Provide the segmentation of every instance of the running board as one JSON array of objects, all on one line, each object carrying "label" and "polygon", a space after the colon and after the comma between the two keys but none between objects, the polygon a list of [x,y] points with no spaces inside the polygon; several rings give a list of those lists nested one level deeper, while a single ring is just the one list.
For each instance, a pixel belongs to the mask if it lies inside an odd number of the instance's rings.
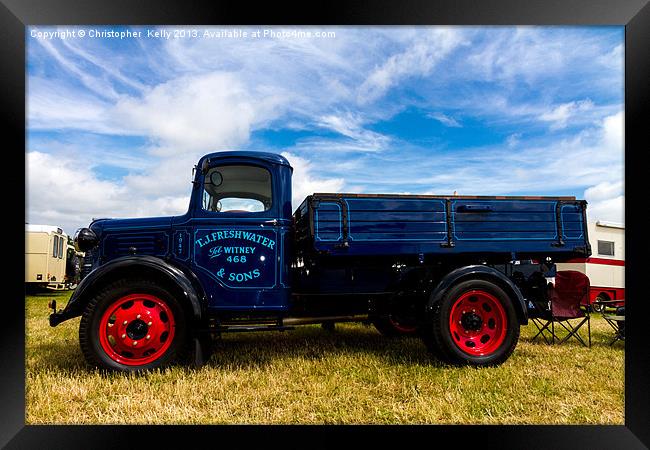
[{"label": "running board", "polygon": [[295,327],[287,326],[247,326],[236,325],[232,326],[218,326],[216,329],[217,332],[222,333],[245,332],[272,331],[278,331],[293,330]]},{"label": "running board", "polygon": [[217,325],[214,331],[219,333],[238,332],[273,331],[278,331],[293,330],[295,326],[322,323],[351,322],[363,322],[368,320],[368,315],[344,316],[329,316],[307,317],[295,317],[283,318],[273,322],[264,324],[260,323],[256,324],[246,323],[228,323]]}]

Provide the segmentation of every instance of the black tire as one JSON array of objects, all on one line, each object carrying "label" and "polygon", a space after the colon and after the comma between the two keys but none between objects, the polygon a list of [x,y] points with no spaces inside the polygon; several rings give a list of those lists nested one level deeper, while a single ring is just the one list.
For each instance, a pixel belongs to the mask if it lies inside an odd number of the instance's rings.
[{"label": "black tire", "polygon": [[[91,298],[82,315],[79,328],[79,340],[81,349],[87,362],[91,365],[112,371],[135,372],[144,371],[169,365],[178,358],[187,356],[189,351],[188,327],[186,319],[186,314],[182,306],[171,292],[155,282],[147,279],[123,279],[109,284]],[[173,316],[174,331],[172,340],[167,349],[154,360],[143,364],[129,365],[118,362],[111,358],[101,345],[99,337],[101,319],[108,309],[120,299],[131,294],[148,294],[156,297],[167,305]]]},{"label": "black tire", "polygon": [[[455,365],[486,366],[492,366],[502,364],[511,355],[517,344],[520,332],[520,327],[515,309],[509,296],[497,285],[488,281],[475,279],[461,282],[449,288],[440,301],[434,305],[426,323],[422,328],[421,335],[426,346],[433,355],[444,362]],[[488,354],[484,355],[476,355],[465,352],[455,342],[449,325],[452,306],[462,296],[473,290],[483,291],[492,296],[500,303],[505,313],[506,320],[505,329],[505,336],[499,346]]]},{"label": "black tire", "polygon": [[66,275],[71,279],[76,279],[79,275],[81,266],[79,257],[73,254],[66,262]]}]

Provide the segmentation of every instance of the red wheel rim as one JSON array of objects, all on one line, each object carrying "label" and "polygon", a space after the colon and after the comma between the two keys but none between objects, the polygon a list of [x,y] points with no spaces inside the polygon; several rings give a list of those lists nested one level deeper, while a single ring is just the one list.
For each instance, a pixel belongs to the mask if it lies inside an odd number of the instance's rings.
[{"label": "red wheel rim", "polygon": [[398,331],[404,333],[413,333],[417,330],[417,326],[415,325],[411,325],[405,324],[401,322],[392,315],[389,315],[388,319],[392,326]]},{"label": "red wheel rim", "polygon": [[166,352],[174,338],[175,328],[174,316],[169,306],[163,301],[155,296],[147,294],[130,294],[119,299],[108,308],[102,315],[99,326],[99,338],[102,349],[114,361],[121,364],[133,366],[149,364],[154,361]]},{"label": "red wheel rim", "polygon": [[490,355],[500,347],[505,339],[507,327],[507,317],[505,309],[499,300],[490,293],[480,290],[471,290],[461,295],[452,306],[449,321],[449,326],[452,339],[457,346],[464,352],[473,356],[481,356]]}]

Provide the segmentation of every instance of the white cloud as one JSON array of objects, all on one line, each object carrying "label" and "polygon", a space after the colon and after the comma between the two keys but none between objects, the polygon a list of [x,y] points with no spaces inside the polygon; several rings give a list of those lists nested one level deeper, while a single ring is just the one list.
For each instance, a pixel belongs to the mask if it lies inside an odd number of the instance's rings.
[{"label": "white cloud", "polygon": [[78,129],[99,133],[112,133],[120,131],[110,119],[108,112],[111,106],[107,101],[98,98],[87,93],[72,89],[58,82],[33,76],[27,79],[27,127],[32,130],[55,130]]},{"label": "white cloud", "polygon": [[620,195],[615,197],[599,201],[589,202],[588,196],[586,199],[589,203],[587,210],[588,221],[597,221],[599,220],[625,224],[624,203],[624,195]]},{"label": "white cloud", "polygon": [[310,194],[317,193],[340,192],[346,184],[343,178],[319,178],[313,174],[313,167],[310,161],[306,159],[284,151],[282,154],[289,162],[293,168],[292,187],[292,204],[294,209],[298,207],[303,200]]},{"label": "white cloud", "polygon": [[[457,71],[453,73],[454,77],[464,77],[500,83],[505,87],[512,87],[512,83],[523,81],[529,89],[534,90],[545,80],[558,80],[559,76],[575,75],[577,66],[582,74],[595,75],[595,79],[609,78],[612,73],[620,76],[623,67],[622,46],[609,47],[610,43],[597,39],[579,28],[571,27],[507,26],[505,27],[491,27],[486,34],[485,28],[466,27],[467,35],[473,37],[472,45],[463,61],[462,72]],[[594,80],[590,78],[582,80],[591,84]],[[489,34],[488,40],[480,38]],[[544,92],[539,92],[540,96],[544,96]]]},{"label": "white cloud", "polygon": [[607,117],[603,121],[603,145],[614,150],[622,150],[624,147],[624,113],[623,111]]},{"label": "white cloud", "polygon": [[77,45],[73,40],[68,39],[64,39],[60,41],[69,51],[89,62],[109,75],[119,81],[131,87],[140,91],[144,90],[146,86],[138,81],[123,74],[113,63],[113,61],[107,61],[100,56],[96,56],[86,51]]},{"label": "white cloud", "polygon": [[603,182],[591,187],[586,190],[584,194],[586,199],[590,201],[601,201],[616,197],[623,194],[624,190],[623,181],[609,182]]},{"label": "white cloud", "polygon": [[511,80],[520,76],[529,82],[534,80],[556,74],[570,57],[564,42],[545,35],[544,29],[537,27],[518,27],[514,29],[507,27],[500,28],[496,27],[492,30],[492,38],[476,45],[467,58],[467,66],[471,74],[478,75],[484,80]]},{"label": "white cloud", "polygon": [[624,223],[624,185],[622,180],[615,182],[603,182],[589,188],[584,193],[584,197],[588,204],[587,212],[590,219],[609,221],[620,223]]},{"label": "white cloud", "polygon": [[128,196],[125,188],[111,182],[98,180],[88,168],[79,166],[72,160],[35,151],[27,153],[26,164],[26,181],[27,221],[31,223],[62,226],[68,233],[72,233],[78,227],[89,222],[92,217],[100,217],[113,216],[125,210],[124,205]]},{"label": "white cloud", "polygon": [[352,140],[353,147],[358,151],[375,151],[384,149],[390,143],[390,139],[386,136],[379,133],[368,130],[363,127],[363,119],[357,114],[348,113],[341,114],[331,114],[319,117],[316,121],[316,125],[330,129]]},{"label": "white cloud", "polygon": [[75,159],[47,154],[35,151],[29,151],[26,158],[26,175],[27,215],[26,219],[29,223],[61,226],[69,234],[74,232],[76,228],[88,225],[92,218],[107,217],[137,217],[162,216],[182,214],[187,210],[191,188],[189,181],[190,167],[187,167],[187,177],[177,174],[171,179],[178,178],[186,182],[184,188],[175,193],[165,193],[167,183],[171,180],[162,178],[151,190],[140,189],[140,187],[119,182],[99,179],[89,167],[79,165]]},{"label": "white cloud", "polygon": [[190,197],[190,189],[187,189],[187,195],[178,195],[158,196],[152,195],[144,198],[142,202],[137,204],[134,212],[129,211],[125,212],[127,217],[140,217],[169,216],[184,214],[188,209]]},{"label": "white cloud", "polygon": [[153,196],[151,197],[165,196],[174,197],[190,193],[192,169],[202,155],[209,152],[196,152],[180,153],[168,155],[158,160],[152,160],[144,170],[130,173],[123,178],[124,183],[132,192],[136,192],[140,195]]},{"label": "white cloud", "polygon": [[244,86],[234,76],[224,73],[212,73],[204,75],[180,77],[169,82],[158,85],[144,94],[142,98],[122,96],[111,113],[120,119],[124,127],[149,137],[160,147],[157,152],[160,155],[169,155],[180,151],[234,147],[240,145],[248,140],[252,124],[268,113],[271,106],[263,99],[256,101],[251,97]]},{"label": "white cloud", "polygon": [[588,99],[585,100],[568,102],[569,103],[564,103],[544,113],[540,116],[540,120],[548,122],[551,122],[550,130],[555,130],[564,128],[567,126],[569,119],[571,119],[578,114],[583,113],[592,109],[593,109],[594,105],[592,101]]},{"label": "white cloud", "polygon": [[449,53],[463,42],[461,34],[453,28],[424,29],[413,42],[404,51],[391,55],[380,66],[375,68],[359,88],[358,102],[364,104],[375,100],[384,95],[386,91],[407,77],[428,75]]},{"label": "white cloud", "polygon": [[615,46],[611,51],[605,54],[602,54],[596,58],[596,61],[603,66],[610,70],[618,72],[624,64],[624,44],[620,44]]},{"label": "white cloud", "polygon": [[107,99],[115,99],[119,96],[110,82],[102,78],[96,77],[91,75],[72,60],[64,56],[53,44],[49,39],[37,39],[36,41],[65,69],[75,76],[79,81],[98,96]]},{"label": "white cloud", "polygon": [[509,135],[507,139],[506,140],[506,145],[511,148],[515,147],[520,143],[521,137],[521,133],[516,133]]},{"label": "white cloud", "polygon": [[431,113],[427,114],[427,116],[440,122],[444,125],[450,127],[461,127],[461,124],[454,118],[450,116],[444,114],[440,112]]}]

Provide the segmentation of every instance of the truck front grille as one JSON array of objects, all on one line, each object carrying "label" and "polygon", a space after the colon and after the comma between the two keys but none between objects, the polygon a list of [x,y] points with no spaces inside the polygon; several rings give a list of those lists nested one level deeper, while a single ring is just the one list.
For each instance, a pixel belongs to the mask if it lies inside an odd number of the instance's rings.
[{"label": "truck front grille", "polygon": [[87,251],[86,250],[84,258],[83,256],[83,262],[81,266],[80,275],[80,279],[83,280],[88,273],[90,273],[92,269],[93,261],[93,257],[94,257],[91,251]]}]

